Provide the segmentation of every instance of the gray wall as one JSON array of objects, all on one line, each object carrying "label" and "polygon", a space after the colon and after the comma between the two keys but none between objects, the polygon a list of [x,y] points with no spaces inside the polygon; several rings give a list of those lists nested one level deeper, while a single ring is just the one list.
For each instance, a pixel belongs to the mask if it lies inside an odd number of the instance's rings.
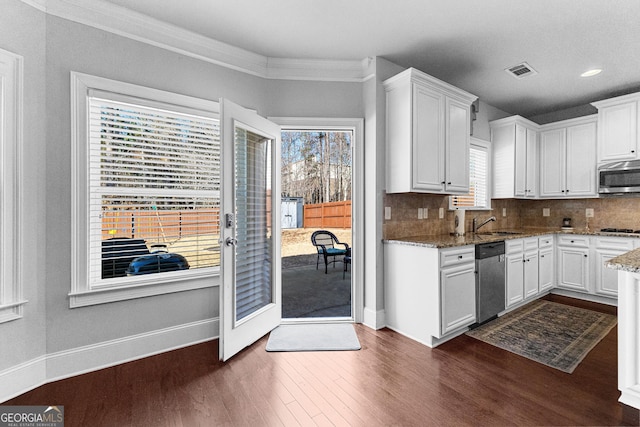
[{"label": "gray wall", "polygon": [[[24,228],[23,246],[28,249],[28,264],[23,273],[25,296],[29,301],[25,308],[24,318],[0,325],[0,335],[5,345],[0,346],[0,371],[44,355],[219,316],[218,288],[190,291],[73,309],[69,308],[68,294],[71,286],[71,162],[70,72],[75,71],[212,100],[224,97],[252,109],[265,116],[365,118],[365,218],[355,218],[365,222],[365,306],[374,315],[384,309],[383,297],[381,228],[384,191],[384,92],[380,82],[403,69],[381,58],[373,59],[368,67],[373,77],[362,83],[349,83],[267,80],[198,60],[43,13],[17,0],[4,0],[0,20],[0,48],[25,56],[25,152],[23,193],[24,197]],[[476,127],[479,136],[488,139],[488,122],[502,113],[483,104]]]},{"label": "gray wall", "polygon": [[45,173],[46,167],[45,146],[45,47],[44,43],[45,17],[35,9],[16,0],[2,1],[0,16],[0,48],[22,56],[24,60],[23,150],[24,156],[21,166],[24,178],[20,191],[23,197],[22,212],[23,227],[21,231],[24,263],[21,271],[25,299],[29,301],[24,308],[24,318],[0,324],[0,371],[42,355],[45,351],[45,302],[46,290],[45,251],[46,233],[45,222],[46,218]]}]

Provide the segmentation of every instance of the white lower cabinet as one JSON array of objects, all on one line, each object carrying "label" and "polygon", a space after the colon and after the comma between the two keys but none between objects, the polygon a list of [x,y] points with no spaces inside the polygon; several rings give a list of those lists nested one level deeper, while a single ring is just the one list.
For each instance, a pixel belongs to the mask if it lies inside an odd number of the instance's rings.
[{"label": "white lower cabinet", "polygon": [[[475,276],[475,263],[465,263],[452,267],[442,268],[440,273],[441,301],[441,333],[443,336],[460,328],[474,323],[476,319]],[[474,296],[470,297],[472,291]]]},{"label": "white lower cabinet", "polygon": [[611,237],[595,237],[595,293],[600,295],[614,297],[618,297],[618,274],[617,270],[613,270],[605,267],[604,263],[611,259],[634,249],[634,242],[632,239]]},{"label": "white lower cabinet", "polygon": [[555,250],[555,240],[554,235],[539,236],[538,243],[539,247],[538,258],[538,287],[539,293],[547,292],[555,286],[555,256],[554,258]]},{"label": "white lower cabinet", "polygon": [[558,287],[583,292],[590,292],[590,265],[589,252],[590,242],[588,236],[567,235],[558,237]]},{"label": "white lower cabinet", "polygon": [[524,262],[523,257],[524,247],[524,243],[523,239],[515,239],[505,241],[506,265],[506,271],[505,275],[506,281],[506,309],[519,303],[524,300]]},{"label": "white lower cabinet", "polygon": [[[545,236],[540,238],[536,237],[509,240],[505,241],[506,255],[506,309],[512,307],[525,300],[536,297],[542,292],[550,289],[553,285],[553,259],[548,259],[553,253],[553,236]],[[542,271],[542,266],[550,270]]]},{"label": "white lower cabinet", "polygon": [[386,324],[389,328],[433,348],[460,333],[476,321],[475,250],[474,245],[443,249],[439,249],[400,243],[386,243],[385,248],[384,266],[385,270],[385,308]]}]

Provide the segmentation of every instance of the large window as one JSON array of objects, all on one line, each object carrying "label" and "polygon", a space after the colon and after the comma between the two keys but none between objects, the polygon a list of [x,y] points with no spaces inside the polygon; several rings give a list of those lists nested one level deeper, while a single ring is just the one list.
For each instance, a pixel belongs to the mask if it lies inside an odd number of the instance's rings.
[{"label": "large window", "polygon": [[18,195],[18,187],[20,172],[20,149],[22,145],[22,86],[23,58],[6,51],[0,49],[0,323],[16,319],[21,317],[23,306],[26,302],[22,296],[22,283],[20,275],[20,213],[21,206]]},{"label": "large window", "polygon": [[490,203],[490,183],[489,179],[490,163],[490,156],[489,145],[487,142],[472,138],[470,146],[469,177],[469,193],[465,195],[455,195],[450,197],[450,209],[487,210],[491,208]]},{"label": "large window", "polygon": [[[215,104],[191,98],[74,73],[77,108],[75,112],[78,123],[87,126],[83,136],[80,127],[75,145],[78,161],[86,150],[86,165],[77,165],[76,182],[78,205],[86,216],[86,236],[79,235],[76,256],[79,274],[72,290],[72,305],[84,305],[202,287],[198,279],[218,273],[220,264],[219,231],[220,184],[220,133]],[[82,200],[83,188],[89,198]],[[89,268],[83,270],[83,259]],[[84,219],[77,217],[78,224]]]}]

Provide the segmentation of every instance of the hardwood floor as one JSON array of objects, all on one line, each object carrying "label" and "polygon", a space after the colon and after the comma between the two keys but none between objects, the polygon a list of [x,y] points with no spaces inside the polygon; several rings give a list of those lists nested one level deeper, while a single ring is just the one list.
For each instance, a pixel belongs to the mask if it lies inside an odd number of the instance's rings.
[{"label": "hardwood floor", "polygon": [[[617,401],[617,328],[613,329],[589,354],[572,374],[567,374],[462,335],[433,350],[387,329],[375,331],[361,325],[355,325],[362,347],[360,351],[334,352],[271,353],[265,352],[266,336],[225,364],[217,360],[217,341],[197,345],[45,385],[5,403],[9,405],[64,405],[66,426],[284,426],[304,425],[403,426],[618,425],[622,423],[622,406]],[[566,302],[610,312],[613,308],[553,296],[557,302]]]}]

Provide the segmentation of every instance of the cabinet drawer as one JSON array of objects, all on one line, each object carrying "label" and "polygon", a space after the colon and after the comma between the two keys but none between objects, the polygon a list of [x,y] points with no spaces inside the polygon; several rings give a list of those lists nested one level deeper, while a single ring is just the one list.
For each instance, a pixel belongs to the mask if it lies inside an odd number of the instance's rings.
[{"label": "cabinet drawer", "polygon": [[538,246],[540,249],[549,247],[553,247],[554,237],[551,235],[547,236],[542,236],[538,238]]},{"label": "cabinet drawer", "polygon": [[609,249],[629,251],[634,249],[634,241],[630,238],[601,237],[596,237],[596,248]]},{"label": "cabinet drawer", "polygon": [[558,245],[561,246],[578,247],[589,248],[589,238],[590,237],[586,236],[564,235],[558,236]]},{"label": "cabinet drawer", "polygon": [[469,262],[474,262],[475,258],[475,246],[466,246],[461,248],[442,250],[440,252],[440,266],[442,267],[454,265]]},{"label": "cabinet drawer", "polygon": [[509,240],[505,240],[505,250],[506,254],[510,254],[514,253],[523,252],[524,248],[524,239],[513,239]]},{"label": "cabinet drawer", "polygon": [[538,238],[533,237],[535,238],[527,238],[523,239],[524,241],[524,252],[536,250],[538,249]]}]

